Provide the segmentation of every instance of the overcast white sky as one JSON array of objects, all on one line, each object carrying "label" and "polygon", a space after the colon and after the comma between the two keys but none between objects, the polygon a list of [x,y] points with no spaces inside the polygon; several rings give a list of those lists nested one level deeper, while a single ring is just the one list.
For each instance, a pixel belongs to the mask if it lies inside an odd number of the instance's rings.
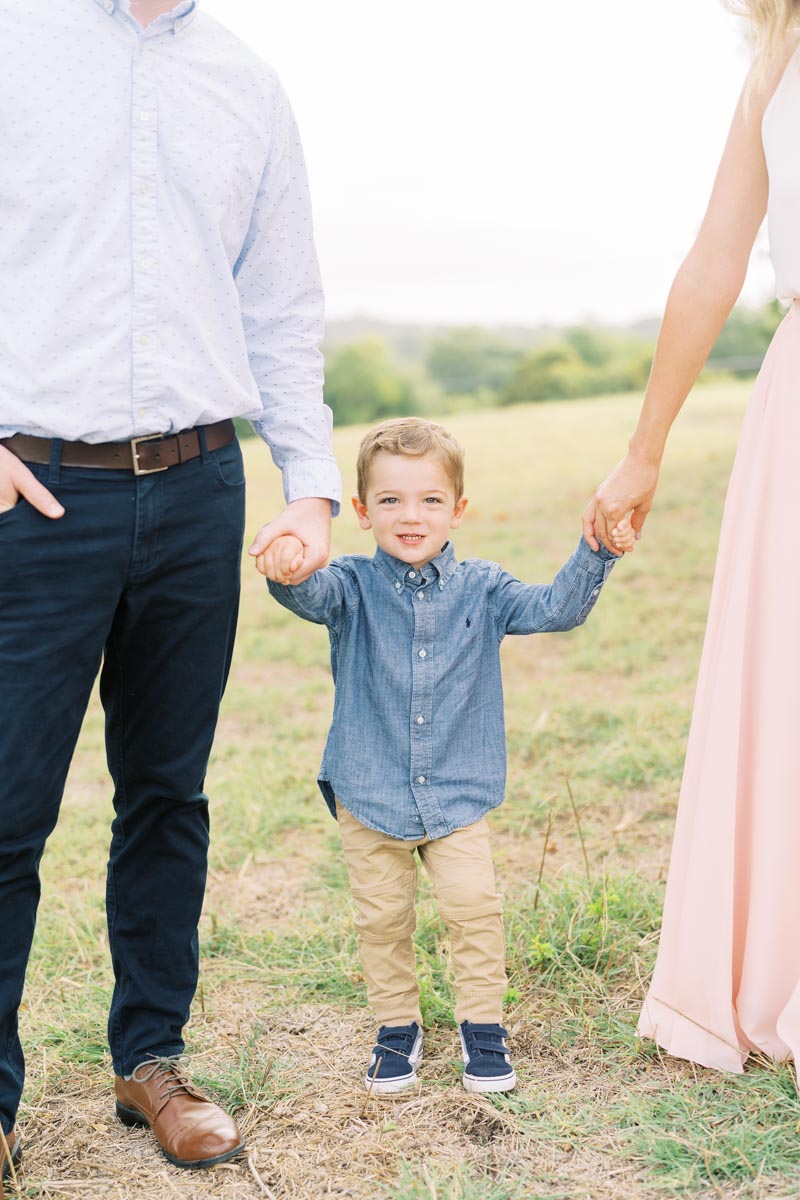
[{"label": "overcast white sky", "polygon": [[[697,230],[748,61],[740,27],[715,0],[408,0],[401,5],[360,0],[201,0],[206,10],[240,35],[280,72],[300,123],[312,184],[316,230],[331,317],[361,314],[410,321],[512,323],[562,322],[590,318],[615,322],[659,313],[672,277]],[[755,303],[770,297],[772,276],[760,242],[744,297]]]}]

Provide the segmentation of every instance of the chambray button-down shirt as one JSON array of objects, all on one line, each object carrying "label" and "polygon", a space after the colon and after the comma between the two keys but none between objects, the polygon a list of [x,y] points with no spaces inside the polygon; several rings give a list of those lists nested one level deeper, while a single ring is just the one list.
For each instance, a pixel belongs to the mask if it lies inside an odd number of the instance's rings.
[{"label": "chambray button-down shirt", "polygon": [[282,471],[287,500],[313,495],[339,499],[340,479],[330,445],[330,411],[322,404],[322,299],[303,156],[291,109],[275,73],[231,33],[186,0],[142,29],[130,14],[130,0],[0,0],[0,148],[0,437],[18,432],[98,443],[172,431],[235,416],[250,418]]},{"label": "chambray button-down shirt", "polygon": [[271,594],[285,607],[305,619],[328,626],[335,691],[334,714],[319,776],[321,791],[335,816],[335,797],[360,823],[401,839],[439,838],[475,821],[502,802],[505,786],[506,756],[499,646],[506,635],[571,629],[585,622],[616,559],[602,547],[595,554],[583,540],[550,585],[527,585],[492,562],[476,559],[457,562],[451,542],[420,572],[377,548],[374,556],[343,556],[295,587],[268,583]]}]

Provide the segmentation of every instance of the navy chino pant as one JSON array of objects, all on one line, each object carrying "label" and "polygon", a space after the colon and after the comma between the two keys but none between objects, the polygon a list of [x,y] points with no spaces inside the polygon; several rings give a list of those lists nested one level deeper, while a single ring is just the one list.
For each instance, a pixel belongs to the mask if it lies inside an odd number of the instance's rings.
[{"label": "navy chino pant", "polygon": [[107,760],[114,787],[114,816],[107,874],[107,918],[115,983],[109,1018],[109,1038],[115,1072],[128,1075],[148,1054],[178,1054],[198,976],[198,924],[205,887],[209,821],[204,779],[234,641],[244,520],[244,479],[238,442],[209,453],[201,433],[202,456],[161,473],[136,478],[131,472],[61,467],[57,442],[50,465],[30,467],[65,507],[65,515],[54,522],[23,501],[0,515],[0,1122],[7,1133],[12,1129],[24,1082],[24,1059],[16,1025],[40,892],[38,869],[47,837],[55,826],[70,761],[97,672],[105,714]]}]

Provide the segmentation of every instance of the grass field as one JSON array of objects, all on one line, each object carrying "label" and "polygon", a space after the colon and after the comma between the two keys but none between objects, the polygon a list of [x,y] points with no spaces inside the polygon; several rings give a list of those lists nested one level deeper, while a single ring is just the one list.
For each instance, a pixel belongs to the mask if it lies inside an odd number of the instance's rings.
[{"label": "grass field", "polygon": [[[788,1197],[800,1194],[800,1104],[790,1069],[762,1063],[731,1079],[664,1058],[634,1037],[635,1020],[654,954],[670,839],[725,487],[747,390],[738,384],[697,389],[674,432],[655,510],[635,554],[619,564],[587,626],[571,634],[509,639],[504,646],[509,756],[509,795],[493,820],[499,876],[505,894],[510,982],[507,1017],[521,1086],[506,1098],[469,1097],[461,1087],[444,928],[423,888],[417,940],[428,1033],[421,1091],[393,1101],[366,1101],[360,1082],[375,1026],[365,1007],[336,832],[314,783],[332,699],[326,631],[295,620],[268,599],[263,583],[247,563],[239,643],[209,776],[213,838],[210,885],[203,923],[201,984],[188,1034],[195,1074],[240,1115],[252,1158],[199,1175],[171,1168],[156,1152],[150,1134],[125,1129],[114,1120],[104,1025],[110,979],[102,897],[110,803],[97,702],[87,717],[59,825],[45,856],[43,903],[22,1018],[30,1071],[21,1119],[27,1151],[19,1195],[46,1198],[214,1197],[352,1197],[358,1200],[613,1200],[634,1197]],[[584,499],[620,455],[633,421],[636,399],[614,398],[466,415],[448,422],[467,448],[470,511],[457,537],[458,554],[495,558],[526,580],[548,580],[576,543]],[[262,446],[247,443],[251,533],[280,506],[278,479]],[[334,553],[369,549],[348,508],[335,524]],[[349,493],[359,429],[345,429],[335,439]]]}]

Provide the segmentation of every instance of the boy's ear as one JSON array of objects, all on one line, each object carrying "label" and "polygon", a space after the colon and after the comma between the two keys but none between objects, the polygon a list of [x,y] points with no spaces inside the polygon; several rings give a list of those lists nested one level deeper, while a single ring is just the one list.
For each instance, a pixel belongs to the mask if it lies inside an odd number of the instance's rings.
[{"label": "boy's ear", "polygon": [[360,499],[358,495],[352,495],[351,501],[360,526],[363,530],[368,530],[372,528],[372,524],[367,511],[366,507]]},{"label": "boy's ear", "polygon": [[450,524],[450,528],[457,528],[460,524],[462,518],[468,504],[468,500],[466,497],[462,497],[457,503],[453,512]]}]

